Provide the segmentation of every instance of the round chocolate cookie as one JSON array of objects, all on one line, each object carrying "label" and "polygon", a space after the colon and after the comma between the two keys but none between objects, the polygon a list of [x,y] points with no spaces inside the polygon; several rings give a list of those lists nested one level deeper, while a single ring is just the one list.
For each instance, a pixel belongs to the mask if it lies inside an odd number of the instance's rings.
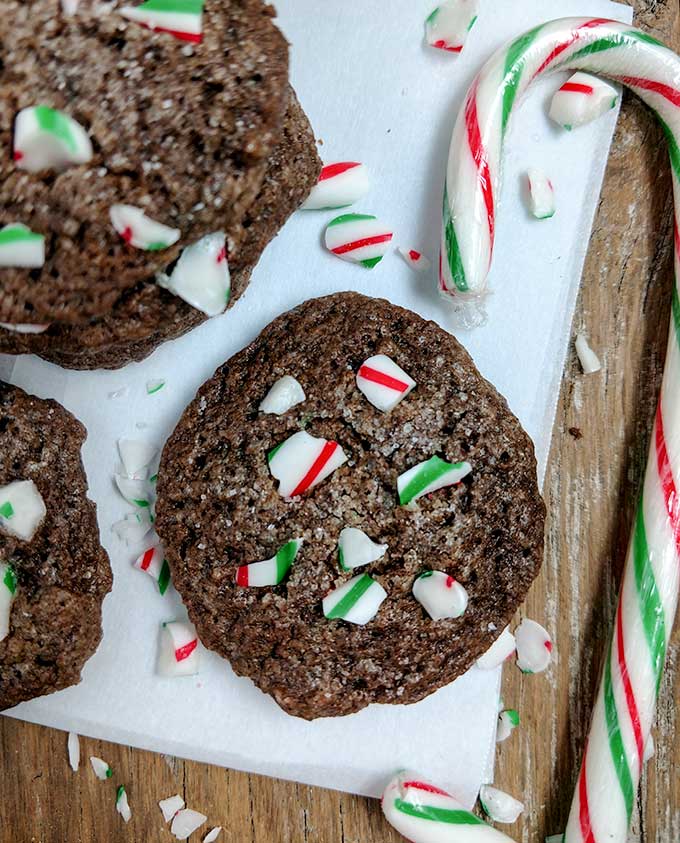
[{"label": "round chocolate cookie", "polygon": [[[545,509],[537,487],[533,444],[496,390],[480,376],[467,352],[439,326],[392,304],[353,293],[343,293],[307,302],[273,321],[254,342],[218,369],[186,410],[163,451],[158,488],[157,523],[175,583],[204,644],[229,660],[236,673],[250,678],[290,714],[308,719],[353,713],[371,703],[413,703],[457,678],[487,649],[509,621],[537,573],[542,560]],[[313,488],[289,499],[282,497],[267,464],[274,448],[301,430],[339,444],[348,460]],[[357,387],[356,375],[363,362],[377,353],[388,356],[416,382],[415,388],[389,413],[380,412]],[[323,615],[322,599],[353,576],[364,573],[375,579],[388,595],[365,626]],[[401,474],[435,455],[450,462],[467,461],[472,469],[459,484],[440,489],[408,506],[401,505],[396,482]],[[467,591],[469,603],[463,616],[433,621],[412,593],[415,578],[430,569],[453,576]],[[238,566],[272,558],[284,544],[300,537],[304,541],[286,577],[278,585],[259,587],[237,584]],[[388,549],[381,559],[344,573],[338,562],[338,537],[344,527],[357,527]],[[270,388],[283,374],[295,377],[306,397],[282,415],[264,414],[257,409]]]},{"label": "round chocolate cookie", "polygon": [[[202,42],[190,45],[166,32],[155,32],[120,15],[120,4],[81,0],[76,15],[65,17],[57,0],[6,0],[0,22],[0,149],[0,224],[20,222],[45,238],[46,261],[40,269],[0,268],[0,321],[12,323],[83,322],[108,312],[122,293],[171,264],[185,247],[209,233],[237,226],[260,188],[270,153],[279,138],[287,101],[288,48],[284,38],[272,21],[273,9],[259,0],[205,0]],[[13,135],[19,111],[40,105],[61,111],[78,122],[92,139],[93,156],[87,164],[29,173],[12,160]],[[152,219],[181,232],[180,240],[170,247],[150,252],[127,245],[110,221],[110,208],[119,203],[140,207]]]},{"label": "round chocolate cookie", "polygon": [[[161,343],[182,335],[205,320],[205,315],[156,284],[152,277],[123,293],[107,314],[84,325],[68,325],[53,323],[49,330],[40,334],[23,334],[0,328],[0,352],[13,354],[34,353],[47,360],[68,368],[82,369],[117,368],[150,355]],[[282,135],[269,160],[267,172],[257,197],[237,227],[236,238],[229,231],[230,254],[235,240],[241,243],[229,260],[232,275],[230,307],[247,288],[253,269],[265,247],[306,197],[317,180],[321,167],[312,130],[292,88]]]},{"label": "round chocolate cookie", "polygon": [[[9,494],[4,488],[17,481],[32,481],[44,503],[45,515],[29,541],[10,532],[14,520],[0,518],[0,562],[5,580],[0,589],[13,581],[15,589],[9,612],[8,634],[0,642],[0,710],[80,682],[81,669],[100,643],[102,601],[111,588],[112,578],[107,554],[100,544],[95,504],[87,498],[87,482],[79,451],[87,435],[83,425],[55,401],[38,399],[0,381],[0,505]],[[6,591],[0,600],[0,615],[6,606]]]}]

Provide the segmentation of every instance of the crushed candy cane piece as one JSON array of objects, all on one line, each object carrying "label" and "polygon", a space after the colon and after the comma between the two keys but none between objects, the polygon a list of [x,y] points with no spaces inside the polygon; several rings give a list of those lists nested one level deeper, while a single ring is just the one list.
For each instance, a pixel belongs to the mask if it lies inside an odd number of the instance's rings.
[{"label": "crushed candy cane piece", "polygon": [[92,143],[85,129],[73,118],[61,111],[42,105],[22,109],[17,115],[14,123],[13,158],[17,167],[32,173],[47,169],[57,168],[88,163],[93,157]]},{"label": "crushed candy cane piece", "polygon": [[0,322],[0,328],[16,333],[30,335],[36,335],[44,333],[50,328],[50,324],[31,324],[27,323],[23,324],[16,324]]},{"label": "crushed candy cane piece", "polygon": [[348,571],[364,565],[369,564],[382,558],[388,549],[388,544],[379,544],[370,539],[368,535],[360,529],[351,527],[346,527],[341,530],[338,541],[338,559],[340,566],[343,570]]},{"label": "crushed candy cane piece", "polygon": [[406,249],[402,247],[398,247],[398,252],[410,268],[417,272],[425,272],[431,267],[431,261],[420,252],[414,249]]},{"label": "crushed candy cane piece", "polygon": [[529,189],[530,209],[532,214],[535,218],[540,220],[552,218],[556,212],[554,188],[552,183],[545,173],[537,168],[530,168],[527,172],[527,176]]},{"label": "crushed candy cane piece", "polygon": [[507,626],[486,652],[482,656],[478,658],[476,664],[478,668],[486,670],[494,669],[498,667],[515,653],[516,649],[516,645],[515,638]]},{"label": "crushed candy cane piece", "polygon": [[180,230],[171,228],[148,217],[140,207],[124,204],[116,204],[110,207],[110,219],[114,228],[127,244],[135,248],[150,251],[157,251],[165,249],[177,242],[180,238],[181,234]]},{"label": "crushed candy cane piece", "polygon": [[183,250],[179,259],[169,276],[163,273],[158,274],[156,280],[158,284],[211,318],[224,312],[230,299],[231,282],[226,250],[226,236],[222,231],[205,236]]},{"label": "crushed candy cane piece", "polygon": [[106,780],[112,777],[113,773],[111,767],[102,759],[95,756],[90,756],[90,763],[97,778],[101,780]]},{"label": "crushed candy cane piece", "polygon": [[304,541],[300,538],[289,541],[278,550],[275,556],[270,559],[239,566],[236,575],[236,584],[242,587],[259,587],[276,585],[283,581],[295,559]]},{"label": "crushed candy cane piece", "polygon": [[[0,230],[0,267],[25,268],[41,268],[45,262],[45,237],[32,231],[22,223],[9,223]],[[3,324],[3,327],[21,332],[18,326]]]},{"label": "crushed candy cane piece", "polygon": [[31,479],[22,481],[14,481],[4,486],[0,486],[0,531],[13,536],[23,541],[31,541],[45,517],[46,509],[44,501],[35,483]]},{"label": "crushed candy cane piece", "polygon": [[163,379],[153,379],[146,382],[146,389],[147,395],[152,395],[157,393],[164,388],[167,382]]},{"label": "crushed candy cane piece", "polygon": [[304,431],[299,431],[278,445],[268,453],[267,458],[271,474],[279,482],[278,491],[281,496],[287,498],[295,497],[313,488],[346,462],[347,457],[339,443],[320,438],[314,437]]},{"label": "crushed candy cane piece", "polygon": [[364,164],[356,162],[334,162],[323,166],[318,181],[305,201],[301,206],[301,210],[332,210],[349,206],[361,199],[367,194],[370,186],[368,171]]},{"label": "crushed candy cane piece", "polygon": [[545,843],[565,843],[565,838],[564,834],[558,834],[556,835],[552,835],[545,838]]},{"label": "crushed candy cane piece", "polygon": [[209,831],[207,835],[203,839],[202,843],[214,843],[217,839],[220,833],[221,833],[222,827],[218,826]]},{"label": "crushed candy cane piece", "polygon": [[538,623],[529,619],[524,619],[515,631],[515,637],[517,652],[517,665],[523,673],[532,674],[542,672],[548,668],[552,658],[553,646],[552,641],[546,630]]},{"label": "crushed candy cane piece", "polygon": [[359,389],[373,406],[384,412],[388,412],[400,403],[416,386],[416,382],[396,363],[389,356],[382,354],[378,354],[369,358],[362,363],[356,375],[356,382]]},{"label": "crushed candy cane piece", "polygon": [[195,43],[200,43],[202,39],[202,15],[204,0],[147,0],[137,7],[127,6],[122,7],[117,11],[124,17],[129,20],[140,24],[151,30],[169,34],[180,40]]},{"label": "crushed candy cane piece", "polygon": [[80,759],[80,748],[79,737],[76,733],[68,732],[67,745],[69,764],[74,773],[78,771]]},{"label": "crushed candy cane piece", "polygon": [[509,738],[514,730],[520,723],[519,713],[515,709],[501,710],[498,719],[496,740],[498,743],[503,742]]},{"label": "crushed candy cane piece", "polygon": [[15,571],[9,563],[0,562],[0,641],[4,640],[9,633],[10,625],[11,607],[16,594],[17,586],[17,579]]},{"label": "crushed candy cane piece", "polygon": [[552,98],[549,110],[549,116],[553,121],[569,131],[576,127],[586,124],[598,118],[615,107],[618,101],[618,91],[609,83],[600,78],[581,72],[576,72],[562,85]]},{"label": "crushed candy cane piece", "polygon": [[115,399],[119,398],[124,397],[128,394],[128,386],[123,387],[108,393],[108,399]]},{"label": "crushed candy cane piece", "polygon": [[650,733],[646,742],[645,741],[643,756],[643,762],[649,761],[655,754],[655,742],[652,734]]},{"label": "crushed candy cane piece", "polygon": [[326,248],[335,255],[346,261],[359,263],[369,269],[374,267],[383,259],[393,235],[375,216],[371,215],[349,213],[337,217],[330,222],[326,228],[325,239]]},{"label": "crushed candy cane piece", "polygon": [[185,800],[178,794],[163,800],[160,800],[158,804],[162,812],[164,820],[166,823],[170,822],[177,813],[185,807]]},{"label": "crushed candy cane piece", "polygon": [[158,453],[158,447],[152,444],[141,440],[120,439],[118,442],[118,448],[120,456],[125,472],[130,478],[141,479],[146,476],[146,471]]},{"label": "crushed candy cane piece", "polygon": [[159,546],[154,546],[149,548],[134,561],[133,566],[139,570],[144,571],[152,577],[157,584],[160,594],[164,596],[170,582],[170,571],[168,563],[164,556],[163,549]]},{"label": "crushed candy cane piece", "polygon": [[600,371],[601,367],[601,363],[597,355],[591,348],[585,335],[580,333],[576,336],[575,345],[576,350],[582,370],[584,374],[591,374]]},{"label": "crushed candy cane piece", "polygon": [[190,835],[204,824],[207,820],[207,816],[200,813],[194,810],[185,808],[179,811],[173,818],[171,828],[171,833],[179,840],[186,840]]},{"label": "crushed candy cane piece", "polygon": [[513,797],[497,788],[490,785],[482,785],[479,796],[480,802],[485,814],[494,822],[509,823],[514,823],[524,810],[524,804]]},{"label": "crushed candy cane piece", "polygon": [[162,624],[157,669],[158,674],[165,677],[174,677],[194,675],[199,672],[200,662],[200,651],[198,647],[198,640],[194,626],[190,622],[173,621]]},{"label": "crushed candy cane piece", "polygon": [[79,3],[79,0],[61,0],[62,10],[65,15],[69,16],[76,15]]},{"label": "crushed candy cane piece", "polygon": [[120,785],[117,790],[116,797],[116,809],[126,823],[130,821],[132,815],[128,800],[126,791],[124,786]]},{"label": "crushed candy cane piece", "polygon": [[458,618],[465,613],[468,603],[468,594],[465,588],[451,576],[441,571],[426,571],[415,579],[412,589],[414,597],[423,607],[433,620]]},{"label": "crushed candy cane piece", "polygon": [[127,513],[123,519],[117,522],[112,525],[112,530],[120,540],[124,541],[128,546],[137,544],[142,541],[152,529],[153,523],[151,514],[148,508],[131,513]]},{"label": "crushed candy cane piece", "polygon": [[398,477],[397,484],[400,504],[403,506],[413,502],[423,496],[438,490],[458,483],[472,471],[471,465],[466,461],[454,463],[447,462],[437,456],[433,457],[412,467]]},{"label": "crushed candy cane piece", "polygon": [[130,478],[122,475],[116,474],[114,478],[118,490],[125,500],[137,507],[142,508],[149,508],[151,505],[151,491],[149,481]]},{"label": "crushed candy cane piece", "polygon": [[352,578],[329,593],[322,601],[324,615],[328,619],[341,619],[359,625],[365,625],[376,615],[382,603],[387,598],[387,593],[379,583],[367,574],[361,574]]},{"label": "crushed candy cane piece", "polygon": [[477,20],[478,6],[478,0],[446,0],[429,15],[426,21],[426,43],[435,48],[454,53],[461,53],[467,36]]},{"label": "crushed candy cane piece", "polygon": [[259,405],[259,411],[266,414],[282,415],[294,406],[304,401],[306,397],[303,389],[299,382],[293,377],[289,375],[285,375],[276,381],[270,389],[265,397]]}]

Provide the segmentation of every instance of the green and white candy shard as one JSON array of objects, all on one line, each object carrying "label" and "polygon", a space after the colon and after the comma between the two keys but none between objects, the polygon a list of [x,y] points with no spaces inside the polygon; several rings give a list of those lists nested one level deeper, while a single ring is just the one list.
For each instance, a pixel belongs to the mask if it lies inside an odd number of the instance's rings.
[{"label": "green and white candy shard", "polygon": [[259,406],[259,411],[266,414],[282,415],[298,404],[303,402],[306,397],[303,389],[299,382],[293,377],[289,375],[285,375],[274,383]]},{"label": "green and white candy shard", "polygon": [[416,382],[396,363],[389,356],[382,354],[377,354],[365,360],[358,369],[356,377],[357,386],[371,404],[383,412],[388,412],[398,405],[416,386]]},{"label": "green and white candy shard", "polygon": [[116,473],[114,476],[115,483],[120,493],[126,501],[137,507],[144,509],[151,507],[153,490],[148,480],[130,478]]},{"label": "green and white candy shard", "polygon": [[158,804],[162,812],[165,822],[168,823],[177,813],[185,807],[185,800],[178,794],[163,800],[160,800]]},{"label": "green and white candy shard", "polygon": [[184,249],[170,276],[161,272],[157,275],[156,280],[159,285],[210,317],[218,315],[224,312],[229,301],[231,288],[230,274],[226,252],[226,235],[221,231],[206,236]]},{"label": "green and white candy shard", "polygon": [[341,568],[346,571],[369,564],[382,558],[388,549],[388,544],[379,544],[370,539],[368,535],[360,529],[351,527],[344,527],[340,533],[338,541],[338,560]]},{"label": "green and white candy shard", "polygon": [[515,636],[517,652],[517,665],[522,672],[534,674],[546,670],[551,661],[553,648],[552,640],[545,629],[538,623],[529,619],[524,619],[515,631]]},{"label": "green and white candy shard", "polygon": [[122,785],[118,787],[116,795],[116,809],[126,823],[130,821],[132,815],[128,800],[126,791],[124,786]]},{"label": "green and white candy shard", "polygon": [[[21,223],[11,223],[0,229],[0,267],[25,268],[39,268],[43,266],[45,261],[45,240],[44,236],[31,231],[28,227]],[[3,324],[8,329],[23,332],[19,326]]]},{"label": "green and white candy shard", "polygon": [[78,771],[80,760],[80,747],[79,736],[73,732],[69,732],[67,740],[67,748],[70,768],[75,772]]},{"label": "green and white candy shard", "polygon": [[403,836],[414,843],[514,843],[508,836],[488,825],[471,812],[467,810],[449,793],[411,771],[400,771],[389,783],[384,791],[381,803],[383,812],[388,822]]},{"label": "green and white candy shard", "polygon": [[43,499],[35,483],[31,480],[15,481],[7,485],[0,487],[0,531],[13,536],[23,541],[30,541],[45,517],[46,509]]},{"label": "green and white candy shard", "polygon": [[113,227],[127,244],[141,250],[156,251],[165,249],[177,242],[180,238],[181,234],[180,230],[169,227],[148,217],[141,208],[126,204],[114,204],[109,211],[110,220]]},{"label": "green and white candy shard", "polygon": [[148,474],[148,469],[158,452],[158,447],[151,443],[142,440],[120,439],[118,442],[118,449],[125,473],[129,478],[136,479],[145,479]]},{"label": "green and white candy shard", "polygon": [[467,35],[477,19],[478,5],[478,0],[446,0],[429,15],[426,21],[426,41],[428,45],[449,52],[458,53],[462,51]]},{"label": "green and white candy shard", "polygon": [[[0,322],[0,328],[16,333],[23,334],[29,334],[33,335],[37,334],[41,334],[49,330],[50,324],[16,324]],[[0,261],[1,259],[1,249],[0,251]]]},{"label": "green and white candy shard", "polygon": [[154,30],[167,32],[183,40],[197,42],[201,40],[202,30],[202,13],[204,0],[147,0],[138,6],[124,6],[118,10],[121,15],[127,19],[140,24]]},{"label": "green and white candy shard", "polygon": [[448,486],[457,484],[472,471],[471,465],[466,461],[454,463],[449,463],[437,456],[433,456],[429,459],[416,465],[399,476],[397,482],[399,501],[402,506],[413,502],[423,496]]},{"label": "green and white candy shard", "polygon": [[162,623],[157,668],[158,674],[165,677],[176,677],[194,675],[199,672],[200,664],[200,653],[196,631],[192,623],[179,621]]},{"label": "green and white candy shard", "polygon": [[490,785],[482,785],[479,796],[479,800],[486,815],[495,822],[508,823],[514,823],[524,810],[524,804],[510,795]]},{"label": "green and white candy shard", "polygon": [[497,726],[496,741],[498,743],[503,742],[509,738],[514,730],[520,723],[519,713],[513,709],[503,710],[499,713]]},{"label": "green and white candy shard", "polygon": [[615,107],[618,101],[619,92],[614,86],[600,78],[580,71],[573,74],[552,97],[548,116],[555,122],[568,130],[588,123],[598,118]]},{"label": "green and white candy shard", "polygon": [[125,542],[129,546],[133,546],[138,544],[143,541],[152,528],[153,524],[152,516],[149,507],[125,514],[123,519],[117,522],[112,525],[112,530],[120,540]]},{"label": "green and white candy shard", "polygon": [[556,212],[554,188],[551,181],[544,172],[536,168],[530,168],[527,172],[527,176],[529,191],[529,201],[531,214],[538,220],[552,218]]},{"label": "green and white candy shard", "polygon": [[477,659],[476,666],[481,669],[486,670],[496,669],[515,653],[516,649],[516,645],[515,638],[507,626],[501,634],[484,654]]},{"label": "green and white candy shard", "polygon": [[71,117],[63,112],[43,105],[39,105],[22,109],[16,116],[14,128],[13,151],[14,162],[18,168],[31,172],[89,163],[93,156],[92,144],[85,129]]},{"label": "green and white candy shard", "polygon": [[90,762],[93,770],[97,778],[103,781],[112,777],[112,771],[107,762],[100,758],[95,756],[90,756]]},{"label": "green and white candy shard", "polygon": [[340,444],[325,439],[312,436],[305,431],[298,431],[269,452],[268,459],[269,469],[273,477],[279,481],[278,492],[283,498],[290,498],[312,489],[348,460]]},{"label": "green and white candy shard", "polygon": [[337,217],[328,224],[325,234],[325,244],[327,249],[338,257],[344,260],[361,264],[366,268],[371,269],[383,258],[386,253],[393,234],[388,228],[371,215],[349,213]]},{"label": "green and white candy shard", "polygon": [[282,582],[292,565],[303,543],[301,537],[289,541],[278,550],[275,556],[270,559],[239,566],[236,575],[236,583],[242,587],[259,587],[276,585]]},{"label": "green and white candy shard", "polygon": [[11,606],[16,594],[17,582],[16,574],[9,563],[0,562],[0,641],[4,640],[9,633],[10,626]]},{"label": "green and white candy shard", "polygon": [[359,574],[332,591],[322,601],[324,615],[328,619],[341,619],[359,625],[364,625],[374,618],[383,602],[387,597],[387,593],[379,583],[367,574]]},{"label": "green and white candy shard", "polygon": [[194,810],[184,808],[177,812],[173,818],[171,826],[171,833],[179,840],[186,840],[190,835],[204,824],[207,820],[207,816],[200,813]]},{"label": "green and white candy shard", "polygon": [[415,579],[412,589],[414,597],[423,607],[433,620],[451,619],[460,617],[465,613],[468,603],[468,594],[465,588],[451,576],[441,571],[426,571]]}]

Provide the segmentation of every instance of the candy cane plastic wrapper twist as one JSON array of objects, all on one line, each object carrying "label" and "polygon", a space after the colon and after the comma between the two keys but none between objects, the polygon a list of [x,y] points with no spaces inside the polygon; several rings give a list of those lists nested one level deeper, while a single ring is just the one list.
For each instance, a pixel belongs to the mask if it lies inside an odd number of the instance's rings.
[{"label": "candy cane plastic wrapper twist", "polygon": [[665,369],[644,484],[627,557],[615,623],[565,837],[567,843],[625,843],[641,773],[644,747],[650,733],[668,644],[676,611],[680,570],[680,502],[675,484],[680,482],[680,298],[677,285],[680,274],[680,144],[680,57],[650,36],[624,23],[599,19],[575,18],[552,21],[537,27],[514,40],[490,59],[471,86],[453,134],[446,181],[439,287],[444,296],[480,297],[484,292],[493,249],[502,147],[514,105],[535,78],[559,70],[582,70],[605,76],[631,88],[653,109],[662,124],[669,145],[675,201],[675,258],[676,280]]}]

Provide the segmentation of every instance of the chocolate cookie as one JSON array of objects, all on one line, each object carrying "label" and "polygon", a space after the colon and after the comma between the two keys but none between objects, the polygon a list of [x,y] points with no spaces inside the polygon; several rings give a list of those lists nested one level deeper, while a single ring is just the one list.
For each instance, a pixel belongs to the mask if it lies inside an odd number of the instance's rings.
[{"label": "chocolate cookie", "polygon": [[[288,713],[308,719],[353,713],[371,703],[414,703],[457,678],[487,649],[509,621],[537,573],[542,562],[544,505],[538,492],[533,444],[496,390],[480,376],[467,352],[440,327],[390,303],[344,292],[308,302],[274,320],[254,342],[218,369],[186,410],[163,451],[158,490],[157,529],[165,545],[173,579],[204,644],[229,660],[236,673],[250,678]],[[380,412],[357,387],[357,372],[368,357],[385,354],[416,382],[415,388],[390,412]],[[364,626],[325,616],[321,600],[352,576],[366,573],[386,591],[386,598]],[[468,607],[460,617],[433,621],[411,591],[417,577],[431,569],[452,577],[467,591]],[[431,457],[470,464],[461,481],[405,505],[410,495],[398,490],[398,477]],[[288,477],[280,481],[292,498],[284,498],[269,468],[281,477],[274,449],[300,430],[329,441],[308,471],[303,460],[290,463],[293,471],[307,476],[295,490]],[[378,559],[357,570],[343,572],[338,561],[338,536],[345,527],[361,528],[374,542],[387,545]],[[237,571],[240,566],[271,558],[292,539],[304,540],[285,578],[277,585],[256,587]],[[280,415],[264,414],[257,409],[274,382],[286,374],[298,380],[306,398]],[[347,460],[320,483],[304,491],[327,449],[336,457],[332,442],[341,447]]]},{"label": "chocolate cookie", "polygon": [[[9,496],[4,487],[17,481],[31,481],[44,504],[44,517],[30,540],[13,535],[13,517],[7,517],[12,508],[0,509],[0,558],[4,581],[0,583],[0,589],[14,583],[15,589],[9,613],[9,632],[0,642],[0,709],[6,709],[22,701],[79,683],[81,669],[100,643],[102,598],[111,590],[112,578],[107,554],[100,544],[95,504],[87,498],[87,482],[79,452],[86,435],[85,427],[56,402],[38,399],[17,388],[0,382],[0,505]],[[6,608],[6,592],[0,602]]]},{"label": "chocolate cookie", "polygon": [[[0,22],[0,148],[0,223],[20,222],[46,238],[45,266],[34,269],[0,268],[0,321],[13,323],[84,322],[108,312],[122,293],[172,263],[183,248],[209,233],[238,225],[261,186],[268,157],[279,138],[287,99],[288,48],[284,38],[272,22],[272,8],[258,0],[205,0],[202,43],[187,44],[165,32],[154,32],[121,16],[117,5],[81,0],[76,15],[66,17],[55,0],[6,0]],[[90,136],[94,154],[88,163],[29,173],[12,160],[13,135],[19,111],[39,105],[57,109],[77,121]],[[181,232],[180,239],[168,248],[148,252],[128,245],[110,223],[110,208],[118,202],[142,208],[150,218]]]},{"label": "chocolate cookie", "polygon": [[[116,368],[147,356],[163,342],[178,337],[205,320],[204,315],[159,286],[151,279],[139,284],[121,296],[108,314],[85,325],[69,326],[56,323],[44,334],[20,334],[0,328],[0,352],[14,354],[33,353],[65,367],[79,369]],[[269,161],[267,172],[258,196],[238,226],[245,232],[240,247],[230,261],[232,276],[231,306],[246,289],[253,269],[265,247],[289,217],[299,206],[316,182],[321,167],[312,130],[292,88],[282,136]]]}]

